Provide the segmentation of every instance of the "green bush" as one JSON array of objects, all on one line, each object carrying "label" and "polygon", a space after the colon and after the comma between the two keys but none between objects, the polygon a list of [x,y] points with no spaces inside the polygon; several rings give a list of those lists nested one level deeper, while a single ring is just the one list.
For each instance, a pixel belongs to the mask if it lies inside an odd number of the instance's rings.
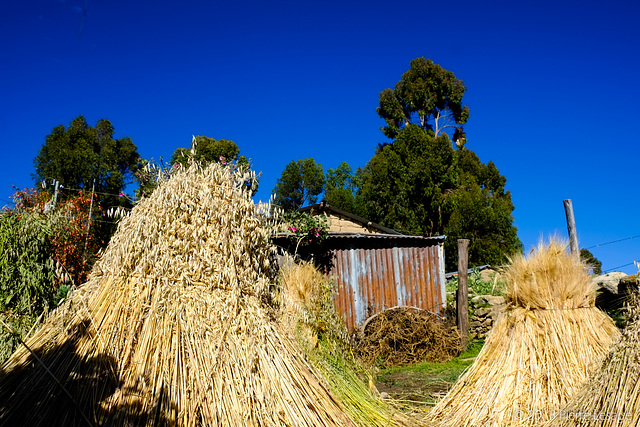
[{"label": "green bush", "polygon": [[[502,281],[496,278],[496,273],[493,273],[490,280],[486,281],[482,279],[482,273],[475,268],[468,276],[468,287],[474,291],[477,295],[503,295],[505,290],[505,283]],[[458,277],[456,276],[445,283],[447,292],[455,292],[458,288]]]}]

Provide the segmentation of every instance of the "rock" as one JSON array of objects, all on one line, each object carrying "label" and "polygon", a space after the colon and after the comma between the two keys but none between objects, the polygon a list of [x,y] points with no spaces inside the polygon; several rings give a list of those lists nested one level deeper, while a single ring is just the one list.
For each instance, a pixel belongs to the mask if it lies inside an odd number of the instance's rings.
[{"label": "rock", "polygon": [[481,322],[477,320],[474,320],[469,323],[469,327],[470,329],[474,329],[482,327],[482,323]]},{"label": "rock", "polygon": [[591,282],[595,286],[597,290],[604,289],[616,295],[620,294],[619,293],[619,287],[620,281],[628,275],[624,273],[620,272],[612,272],[600,276],[594,277]]},{"label": "rock", "polygon": [[485,298],[488,296],[484,295],[480,295],[474,297],[470,300],[472,304],[477,306],[482,305],[487,303],[487,301]]},{"label": "rock", "polygon": [[489,308],[478,308],[477,310],[476,308],[474,315],[477,317],[485,317],[490,314],[492,310]]},{"label": "rock", "polygon": [[489,305],[494,306],[504,305],[506,302],[505,298],[502,296],[495,296],[488,295],[484,296],[485,300]]}]

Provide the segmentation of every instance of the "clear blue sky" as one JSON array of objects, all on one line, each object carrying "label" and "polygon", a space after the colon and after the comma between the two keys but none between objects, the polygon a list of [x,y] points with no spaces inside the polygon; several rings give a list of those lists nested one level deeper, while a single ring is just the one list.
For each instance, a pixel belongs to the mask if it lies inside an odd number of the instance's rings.
[{"label": "clear blue sky", "polygon": [[477,153],[485,164],[491,159],[506,178],[515,206],[515,224],[527,251],[543,236],[567,234],[562,200],[572,198],[581,248],[635,236],[639,237],[590,249],[607,270],[615,269],[634,274],[633,260],[640,260],[640,198],[636,190],[640,149],[634,129],[638,121],[640,92],[640,6],[631,1],[421,1],[277,0],[263,1],[91,0],[3,1],[0,11],[1,66],[0,133],[4,161],[0,173],[2,205],[8,202],[12,184],[32,188],[33,160],[51,129],[82,114],[92,126],[102,117],[113,122],[117,137],[130,136],[144,158],[168,158],[177,146],[189,146],[192,134],[234,140],[262,175],[258,197],[266,201],[287,162],[311,156],[327,170],[347,161],[354,169],[365,165],[384,138],[376,108],[380,91],[397,83],[412,58],[424,56],[453,72],[468,85],[464,102],[470,107],[466,146]]}]

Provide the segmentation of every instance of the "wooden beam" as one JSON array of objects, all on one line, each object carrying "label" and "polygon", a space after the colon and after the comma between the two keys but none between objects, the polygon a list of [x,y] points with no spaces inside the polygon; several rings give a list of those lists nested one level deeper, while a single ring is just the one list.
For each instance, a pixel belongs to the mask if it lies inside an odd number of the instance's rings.
[{"label": "wooden beam", "polygon": [[458,288],[456,294],[457,320],[457,325],[461,336],[462,346],[466,349],[468,340],[469,330],[468,307],[468,251],[469,239],[458,239]]}]

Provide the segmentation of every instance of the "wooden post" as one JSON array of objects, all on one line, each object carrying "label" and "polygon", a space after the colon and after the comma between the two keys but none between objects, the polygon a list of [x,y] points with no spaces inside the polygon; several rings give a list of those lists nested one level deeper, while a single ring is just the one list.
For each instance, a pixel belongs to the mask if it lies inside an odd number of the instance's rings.
[{"label": "wooden post", "polygon": [[580,259],[580,255],[578,243],[576,227],[575,220],[572,203],[572,199],[567,199],[563,201],[566,215],[567,225],[570,243],[571,254],[579,259]]},{"label": "wooden post", "polygon": [[469,321],[468,316],[468,251],[469,239],[458,239],[458,288],[456,294],[457,320],[457,325],[461,336],[462,346],[466,349],[468,338]]}]

